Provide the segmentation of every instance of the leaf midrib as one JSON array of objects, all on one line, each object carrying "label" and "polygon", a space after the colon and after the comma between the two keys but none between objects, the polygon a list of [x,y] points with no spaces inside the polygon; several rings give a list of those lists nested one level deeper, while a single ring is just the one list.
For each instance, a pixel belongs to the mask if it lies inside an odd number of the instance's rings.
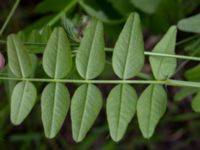
[{"label": "leaf midrib", "polygon": [[[161,68],[163,60],[164,61],[166,58],[163,57],[163,58],[161,57],[159,62],[159,66],[157,71],[157,77],[158,77],[158,79],[160,79],[160,68]],[[171,37],[170,40],[167,42],[166,46],[163,52],[162,53],[164,53],[164,54],[169,54],[167,53],[168,52],[167,49],[168,49],[170,41],[171,42]],[[172,59],[174,59],[172,58]],[[170,53],[169,53],[170,54]]]},{"label": "leaf midrib", "polygon": [[128,57],[129,57],[130,49],[129,50],[130,46],[130,43],[132,42],[130,42],[132,38],[131,39],[132,32],[133,34],[133,30],[134,26],[133,28],[134,22],[135,14],[133,20],[131,20],[131,28],[132,26],[131,30],[131,34],[129,36],[128,42],[128,46],[127,51],[129,52],[126,53],[125,60],[125,65],[123,71],[123,79],[125,79],[127,67]]},{"label": "leaf midrib", "polygon": [[120,115],[121,117],[121,109],[122,105],[121,107],[123,96],[123,87],[124,89],[123,83],[120,88],[120,98],[119,109],[118,113],[117,117],[118,115],[117,120],[117,128],[116,126],[117,130],[116,138],[118,139],[119,129],[118,131],[119,125],[121,119]]},{"label": "leaf midrib", "polygon": [[58,28],[56,34],[57,38],[56,51],[55,65],[54,76],[54,78],[57,78],[57,72],[58,74],[57,70],[58,62],[57,64],[58,58],[59,53],[58,55],[60,47],[59,44],[60,37],[59,34],[59,30]]},{"label": "leaf midrib", "polygon": [[58,83],[55,83],[54,89],[54,93],[55,93],[53,96],[53,110],[51,114],[52,117],[51,118],[50,131],[50,135],[48,136],[52,136],[53,129],[54,121],[54,116],[55,118],[54,114],[56,106],[56,101],[57,89]]},{"label": "leaf midrib", "polygon": [[148,120],[147,126],[148,124],[147,129],[147,137],[149,137],[150,123],[152,115],[152,110],[151,112],[152,108],[152,104],[153,102],[152,101],[154,100],[152,100],[154,96],[154,85],[152,85],[150,98],[151,102],[150,100],[150,111],[148,117],[150,119],[146,119]]},{"label": "leaf midrib", "polygon": [[84,104],[83,109],[84,107],[83,112],[81,116],[80,127],[79,128],[78,135],[77,139],[78,138],[77,140],[79,140],[81,137],[80,131],[81,133],[83,126],[83,119],[85,115],[86,111],[86,110],[85,106],[86,108],[88,101],[88,97],[89,91],[88,93],[89,89],[89,86],[91,85],[87,84],[89,85],[85,85],[87,86],[86,90],[86,94],[84,100],[85,98],[85,100]]},{"label": "leaf midrib", "polygon": [[17,58],[17,60],[19,65],[20,71],[20,75],[21,73],[22,77],[25,77],[25,75],[22,65],[21,59],[19,57],[18,47],[15,45],[17,45],[15,39],[13,35],[12,40],[13,38],[12,42],[13,40],[13,45],[15,46],[15,50]]},{"label": "leaf midrib", "polygon": [[22,97],[20,101],[19,107],[19,111],[17,111],[17,123],[19,120],[19,116],[21,116],[20,113],[21,115],[21,111],[24,98],[25,94],[25,90],[27,86],[27,82],[24,82],[23,90],[22,93],[23,91]]},{"label": "leaf midrib", "polygon": [[87,64],[85,76],[87,80],[89,77],[88,78],[89,74],[89,71],[90,67],[89,66],[91,62],[92,57],[91,56],[92,52],[93,53],[94,42],[95,44],[97,33],[96,35],[96,30],[98,23],[99,22],[95,22],[95,24],[93,36],[92,44],[90,46],[89,54]]}]

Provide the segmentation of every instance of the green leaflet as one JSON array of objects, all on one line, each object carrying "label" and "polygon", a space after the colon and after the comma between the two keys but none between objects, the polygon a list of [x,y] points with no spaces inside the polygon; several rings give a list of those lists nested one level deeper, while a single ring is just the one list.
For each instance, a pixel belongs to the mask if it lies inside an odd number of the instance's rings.
[{"label": "green leaflet", "polygon": [[31,82],[25,81],[21,81],[23,82],[19,82],[14,88],[11,97],[11,112],[10,116],[11,118],[11,122],[16,125],[18,125],[22,123],[23,121],[28,115],[32,109],[35,103],[37,95],[37,92],[35,87]]},{"label": "green leaflet", "polygon": [[68,40],[67,36],[64,30],[60,27],[54,29],[49,39],[43,55],[43,67],[48,76],[52,77],[53,78],[62,78],[66,76],[70,71],[72,66],[72,60],[70,44]]},{"label": "green leaflet", "polygon": [[44,89],[42,93],[41,100],[41,105],[42,121],[46,137],[51,138],[55,137],[58,132],[62,126],[68,111],[70,103],[70,96],[68,90],[65,86],[64,84],[58,83],[49,83]]},{"label": "green leaflet", "polygon": [[40,30],[35,29],[29,34],[27,40],[26,38],[22,38],[24,39],[24,42],[33,43],[40,43],[39,45],[29,44],[31,45],[26,45],[27,49],[31,52],[36,53],[43,53],[45,48],[44,42],[45,43],[47,43],[50,36],[52,32],[51,28],[48,26],[46,26]]},{"label": "green leaflet", "polygon": [[179,102],[186,98],[187,97],[199,91],[200,91],[200,89],[199,88],[189,87],[183,87],[177,92],[176,93],[174,97],[174,100],[177,102]]},{"label": "green leaflet", "polygon": [[88,28],[85,33],[83,38],[81,41],[76,57],[76,66],[79,73],[82,78],[87,79],[92,79],[96,77],[103,71],[105,63],[105,57],[104,44],[103,29],[103,25],[100,21],[94,20],[93,20],[92,24]]},{"label": "green leaflet", "polygon": [[133,117],[135,113],[137,101],[137,95],[134,89],[134,88],[127,84],[122,84],[118,85],[112,89],[107,99],[107,103],[106,107],[107,113],[107,118],[111,136],[113,140],[117,142],[118,141],[122,138],[126,130],[129,123]]},{"label": "green leaflet", "polygon": [[[175,72],[176,66],[176,58],[161,57],[155,56],[150,56],[149,58],[151,66],[155,79],[160,80],[164,80],[168,78]],[[167,54],[175,54],[176,35],[177,31],[176,26],[172,26],[167,32],[158,44],[154,47],[153,52]]]},{"label": "green leaflet", "polygon": [[85,84],[83,85],[82,85],[76,90],[72,99],[71,108],[71,113],[72,127],[73,139],[77,142],[78,142],[82,141],[93,124],[99,113],[101,109],[102,105],[102,96],[100,91],[95,85],[91,84]]},{"label": "green leaflet", "polygon": [[[5,80],[4,82],[5,90],[10,101],[12,93],[14,88],[16,85],[17,81],[11,80]],[[8,77],[14,77],[14,76],[9,67],[7,66],[6,65],[5,71],[8,75]]]},{"label": "green leaflet", "polygon": [[200,33],[200,12],[199,14],[186,18],[183,19],[178,22],[178,28],[183,31],[188,32]]},{"label": "green leaflet", "polygon": [[26,39],[26,34],[22,31],[20,31],[16,34],[20,40],[24,42]]},{"label": "green leaflet", "polygon": [[166,110],[167,104],[167,95],[165,91],[162,86],[158,85],[149,85],[144,91],[140,97],[137,104],[137,116],[140,129],[142,133],[145,138],[150,138],[153,134],[156,127],[159,121],[164,114]]},{"label": "green leaflet", "polygon": [[196,112],[200,112],[200,92],[198,92],[192,101],[192,105],[191,103],[192,109]]},{"label": "green leaflet", "polygon": [[187,69],[184,74],[184,76],[187,80],[194,81],[200,81],[200,75],[199,77],[200,71],[200,65],[196,65],[196,66],[190,69]]},{"label": "green leaflet", "polygon": [[46,27],[42,28],[42,31],[40,33],[40,39],[42,43],[44,43],[48,42],[50,35],[51,37],[52,30],[50,26],[44,26]]},{"label": "green leaflet", "polygon": [[117,41],[114,48],[112,61],[113,65],[114,72],[116,73],[119,78],[126,79],[131,78],[138,74],[141,70],[143,68],[144,62],[144,46],[142,33],[139,15],[136,13],[131,13],[126,22],[122,31],[121,32]]},{"label": "green leaflet", "polygon": [[7,41],[7,49],[9,65],[10,69],[13,73],[15,76],[20,77],[28,77],[32,72],[32,68],[31,59],[27,51],[27,50],[20,39],[19,39],[17,35],[12,34],[8,36]]},{"label": "green leaflet", "polygon": [[161,1],[162,0],[131,0],[132,3],[138,8],[144,12],[149,14],[153,14],[157,9]]}]

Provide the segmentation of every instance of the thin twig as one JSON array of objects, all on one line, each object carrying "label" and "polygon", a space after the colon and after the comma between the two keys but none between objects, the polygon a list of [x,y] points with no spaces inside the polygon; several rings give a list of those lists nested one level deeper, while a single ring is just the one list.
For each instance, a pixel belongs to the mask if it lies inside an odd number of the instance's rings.
[{"label": "thin twig", "polygon": [[0,37],[2,35],[5,29],[9,22],[15,11],[20,2],[20,0],[16,0],[15,4],[14,4],[12,9],[11,10],[4,23],[1,29],[0,30]]}]

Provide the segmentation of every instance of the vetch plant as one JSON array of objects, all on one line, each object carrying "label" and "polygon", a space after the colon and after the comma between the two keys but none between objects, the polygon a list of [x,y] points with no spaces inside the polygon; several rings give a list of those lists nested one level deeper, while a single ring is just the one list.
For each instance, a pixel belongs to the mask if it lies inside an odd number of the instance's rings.
[{"label": "vetch plant", "polygon": [[[10,116],[11,122],[15,125],[20,125],[29,114],[35,105],[37,98],[41,100],[41,118],[46,138],[55,138],[62,127],[68,113],[70,114],[73,139],[77,142],[81,142],[87,135],[101,111],[104,103],[106,106],[106,118],[111,138],[116,142],[120,141],[126,133],[128,127],[134,116],[136,116],[140,130],[144,138],[151,138],[158,125],[160,120],[167,110],[168,96],[167,92],[164,86],[172,86],[200,88],[200,83],[193,81],[185,81],[170,79],[176,72],[177,68],[177,59],[200,61],[200,58],[192,56],[176,55],[175,52],[177,29],[175,25],[171,26],[159,42],[154,47],[152,51],[145,51],[143,37],[141,21],[138,13],[134,12],[129,15],[121,31],[113,49],[105,47],[103,23],[97,19],[93,19],[85,31],[81,40],[77,47],[73,47],[74,42],[70,40],[67,32],[61,27],[55,27],[52,32],[49,27],[44,28],[39,34],[37,30],[31,33],[36,35],[41,38],[36,42],[31,39],[27,41],[23,37],[23,33],[11,34],[7,37],[7,51],[9,69],[13,75],[11,76],[0,76],[0,80],[16,81],[11,96],[11,104]],[[111,62],[114,73],[118,79],[102,79],[98,77],[104,70],[107,60],[107,53],[112,53],[112,60]],[[145,61],[145,56],[148,56],[153,76],[152,80],[140,80],[135,78],[143,69]],[[36,53],[42,54],[42,67],[47,77],[42,78],[38,78],[34,76],[37,60]],[[109,93],[105,101],[101,91],[97,84],[113,84],[114,86]],[[200,112],[199,97],[199,93],[192,103],[193,110]],[[46,83],[40,97],[34,82]],[[73,95],[68,89],[66,83],[76,84],[78,86]],[[146,87],[140,96],[134,84],[145,84]],[[179,22],[178,27],[183,30],[193,30],[185,28],[185,20]],[[70,75],[72,70],[76,70],[80,76],[79,80]],[[4,59],[0,54],[0,66],[4,66]],[[142,10],[146,12],[152,13],[157,6],[152,6],[152,10]],[[59,16],[48,23],[52,26]],[[41,45],[39,51],[35,50],[36,45]],[[3,34],[4,26],[0,33]],[[142,6],[138,5],[139,9]]]}]

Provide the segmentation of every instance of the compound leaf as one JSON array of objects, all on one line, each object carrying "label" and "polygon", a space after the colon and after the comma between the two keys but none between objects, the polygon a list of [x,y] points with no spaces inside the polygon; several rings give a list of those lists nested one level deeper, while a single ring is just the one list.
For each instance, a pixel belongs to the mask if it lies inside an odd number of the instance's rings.
[{"label": "compound leaf", "polygon": [[35,103],[37,95],[37,92],[35,87],[31,82],[25,81],[21,81],[23,82],[19,82],[14,88],[11,97],[11,122],[16,125],[18,125],[22,123],[23,121],[28,115],[32,109]]},{"label": "compound leaf", "polygon": [[88,79],[92,79],[96,77],[103,71],[105,63],[105,59],[104,42],[103,29],[103,25],[100,21],[94,20],[93,21],[91,25],[90,25],[86,31],[82,40],[79,47],[76,58],[76,66],[78,71],[82,78]]},{"label": "compound leaf", "polygon": [[99,113],[102,106],[102,96],[100,91],[95,85],[89,84],[86,84],[82,85],[76,90],[74,95],[72,99],[71,110],[72,130],[73,135],[73,139],[78,142],[82,141],[93,124]]},{"label": "compound leaf", "polygon": [[49,83],[44,89],[42,93],[41,100],[41,104],[42,120],[45,133],[45,136],[49,138],[54,138],[62,126],[68,111],[70,103],[70,96],[67,88],[63,84],[59,83]]},{"label": "compound leaf", "polygon": [[107,99],[107,103],[106,107],[107,113],[107,118],[111,136],[113,140],[117,142],[118,141],[122,138],[126,130],[129,123],[133,117],[135,113],[137,101],[137,95],[134,89],[134,88],[127,84],[122,84],[118,85],[112,89]]},{"label": "compound leaf", "polygon": [[131,78],[138,74],[141,70],[143,68],[144,62],[144,46],[142,33],[139,15],[136,13],[131,13],[126,22],[122,31],[121,32],[117,41],[114,48],[112,61],[113,65],[114,72],[116,73],[118,77],[125,79]]},{"label": "compound leaf", "polygon": [[53,78],[62,78],[66,76],[70,71],[72,66],[72,58],[70,44],[68,40],[67,36],[63,28],[59,27],[57,28],[55,28],[52,33],[46,47],[44,51],[43,58],[43,67],[48,76],[52,77]]},{"label": "compound leaf", "polygon": [[[176,58],[163,57],[157,56],[150,56],[149,58],[154,77],[158,80],[164,80],[168,78],[175,72],[176,66]],[[176,35],[177,31],[176,26],[172,26],[167,32],[158,44],[154,47],[153,52],[165,54],[175,54]]]},{"label": "compound leaf", "polygon": [[165,91],[162,86],[158,85],[149,85],[144,91],[140,97],[137,104],[137,114],[139,126],[142,133],[145,138],[150,138],[153,134],[156,127],[159,121],[164,114],[166,110],[167,104],[167,96]]}]

